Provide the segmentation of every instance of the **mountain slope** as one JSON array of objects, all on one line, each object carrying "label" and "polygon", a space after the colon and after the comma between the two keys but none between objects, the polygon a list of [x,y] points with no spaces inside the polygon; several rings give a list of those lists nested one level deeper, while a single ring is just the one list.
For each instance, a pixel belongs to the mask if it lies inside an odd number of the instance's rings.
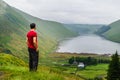
[{"label": "mountain slope", "polygon": [[27,55],[27,50],[25,41],[26,37],[26,33],[29,29],[29,24],[33,22],[37,24],[37,28],[39,43],[40,53],[43,54],[49,53],[56,49],[56,45],[59,43],[57,42],[67,37],[70,37],[75,35],[76,34],[72,32],[65,28],[61,23],[50,21],[43,20],[32,16],[27,14],[12,7],[8,5],[4,2],[1,0],[0,1],[0,50],[8,50],[13,54],[19,57],[21,57],[21,56],[25,58],[29,55]]},{"label": "mountain slope", "polygon": [[[46,35],[50,34],[49,35],[49,36],[58,40],[59,40],[66,37],[73,35],[74,35],[76,34],[70,31],[66,28],[65,29],[64,25],[58,22],[44,20],[34,17],[33,19],[33,16],[27,14],[21,11],[14,8],[15,11],[19,13],[24,17],[31,23],[31,22],[35,22],[37,24],[37,28],[39,32],[42,32]],[[61,33],[63,34],[60,34]]]},{"label": "mountain slope", "polygon": [[107,26],[110,26],[110,29],[106,32],[103,34],[107,39],[117,42],[120,42],[120,20],[119,20],[115,22],[114,22]]},{"label": "mountain slope", "polygon": [[99,35],[101,35],[109,30],[111,27],[107,26],[103,25],[105,26],[103,26],[96,31],[95,33]]}]

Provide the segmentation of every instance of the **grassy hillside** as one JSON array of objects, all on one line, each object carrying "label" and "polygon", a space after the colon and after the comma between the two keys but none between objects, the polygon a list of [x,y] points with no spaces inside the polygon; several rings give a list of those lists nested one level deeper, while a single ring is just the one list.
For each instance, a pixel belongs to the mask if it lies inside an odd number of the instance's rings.
[{"label": "grassy hillside", "polygon": [[84,80],[81,78],[77,77],[77,76],[65,73],[64,73],[61,71],[55,68],[45,66],[41,65],[39,65],[38,70],[37,72],[29,72],[28,67],[25,62],[18,58],[9,54],[1,53],[0,54],[0,80]]},{"label": "grassy hillside", "polygon": [[65,28],[61,23],[50,21],[43,20],[32,16],[27,14],[12,7],[8,5],[4,2],[1,0],[0,1],[0,50],[1,50],[0,52],[4,52],[8,50],[9,51],[16,56],[21,57],[27,58],[27,50],[25,41],[26,37],[27,30],[28,32],[29,30],[29,24],[33,22],[37,24],[37,28],[39,43],[40,53],[42,54],[46,54],[51,52],[56,49],[56,45],[59,43],[57,42],[63,39],[68,37],[75,36],[75,33],[72,32]]},{"label": "grassy hillside", "polygon": [[[102,57],[104,56],[93,55],[74,54],[59,54],[53,53],[55,54],[48,54],[50,55],[47,61],[48,61],[48,64],[44,65],[43,64],[39,64],[37,72],[29,72],[28,67],[28,66],[24,61],[19,58],[9,54],[1,53],[0,54],[0,80],[86,80],[91,79],[89,80],[94,80],[95,77],[99,77],[99,76],[103,78],[104,77],[105,77],[107,72],[108,66],[108,64],[101,64],[86,66],[86,68],[84,69],[79,69],[76,71],[77,67],[75,65],[67,66],[62,66],[62,64],[68,64],[68,59],[72,56],[80,56],[84,57],[93,56],[97,58],[100,57],[104,58]],[[105,60],[107,58],[111,58],[109,57],[105,57],[104,55]],[[50,65],[50,63],[54,64],[55,65]],[[107,79],[102,79],[105,80]],[[50,58],[51,57],[53,58]],[[75,73],[76,72],[76,75]]]},{"label": "grassy hillside", "polygon": [[108,31],[103,34],[106,38],[113,41],[120,42],[120,20],[117,20],[119,21],[114,22],[109,25],[111,29],[108,30]]},{"label": "grassy hillside", "polygon": [[51,37],[57,40],[60,40],[65,38],[68,37],[75,35],[76,34],[70,31],[66,28],[65,28],[63,24],[57,22],[44,20],[34,17],[33,19],[33,16],[31,16],[21,11],[17,10],[14,8],[15,11],[19,13],[23,16],[27,18],[26,19],[30,22],[35,22],[37,24],[38,28],[37,27],[38,31],[39,32],[43,33],[43,34]]}]

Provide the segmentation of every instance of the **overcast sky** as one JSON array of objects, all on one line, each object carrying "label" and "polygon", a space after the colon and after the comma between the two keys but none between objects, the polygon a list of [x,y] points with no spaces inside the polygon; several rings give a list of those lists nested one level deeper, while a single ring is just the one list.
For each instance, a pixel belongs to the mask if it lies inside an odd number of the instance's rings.
[{"label": "overcast sky", "polygon": [[56,21],[64,23],[74,23],[95,24],[109,24],[119,19],[120,19],[120,0],[3,0],[6,2],[10,5],[17,8],[34,16],[38,17],[42,19]]}]

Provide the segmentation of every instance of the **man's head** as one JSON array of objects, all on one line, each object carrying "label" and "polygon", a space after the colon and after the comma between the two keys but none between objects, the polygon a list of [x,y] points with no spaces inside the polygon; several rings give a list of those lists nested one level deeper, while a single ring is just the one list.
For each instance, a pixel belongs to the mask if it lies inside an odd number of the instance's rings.
[{"label": "man's head", "polygon": [[35,23],[31,23],[30,26],[31,29],[36,29],[36,24]]}]

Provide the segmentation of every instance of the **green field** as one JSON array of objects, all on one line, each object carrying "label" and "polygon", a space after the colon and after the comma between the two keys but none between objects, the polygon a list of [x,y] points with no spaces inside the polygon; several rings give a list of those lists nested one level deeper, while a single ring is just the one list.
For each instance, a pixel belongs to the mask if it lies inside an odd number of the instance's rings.
[{"label": "green field", "polygon": [[52,67],[44,65],[39,65],[38,70],[37,72],[29,72],[28,67],[28,63],[26,63],[20,59],[14,56],[8,54],[2,53],[0,53],[0,80],[83,80],[83,79],[77,76],[62,72],[60,69],[55,68],[51,66]]},{"label": "green field", "polygon": [[68,55],[62,56],[62,58],[60,58],[57,56],[52,57],[52,58],[50,57],[42,59],[40,59],[38,70],[37,72],[29,72],[28,63],[26,63],[22,60],[16,57],[9,54],[1,53],[0,54],[0,79],[3,80],[24,80],[22,79],[27,80],[40,80],[38,79],[43,80],[79,80],[94,79],[96,77],[101,76],[102,78],[106,77],[107,70],[108,68],[108,64],[100,64],[88,66],[87,65],[85,69],[79,69],[75,66],[77,65],[65,66],[61,65],[63,64],[68,64],[68,57],[64,57]]},{"label": "green field", "polygon": [[[96,65],[88,66],[84,69],[78,69],[74,66],[75,67],[72,66],[68,67],[64,67],[60,68],[66,73],[71,73],[81,77],[81,78],[86,79],[94,79],[96,77],[101,77],[102,79],[106,79],[105,78],[107,74],[105,73],[107,73],[108,65],[108,64],[100,64]],[[65,70],[66,71],[64,71],[64,70]],[[77,70],[77,71],[76,72],[76,70]]]},{"label": "green field", "polygon": [[92,79],[99,76],[104,77],[105,77],[107,72],[108,66],[108,64],[99,64],[97,65],[89,66],[84,69],[86,70],[83,70],[79,71],[76,73],[88,79]]},{"label": "green field", "polygon": [[105,73],[107,73],[108,65],[109,64],[104,64],[90,65],[85,67],[85,69],[79,69],[78,70],[77,65],[63,66],[63,64],[68,64],[68,59],[73,56],[76,57],[74,56],[79,57],[77,56],[84,57],[90,57],[88,56],[94,57],[98,59],[100,58],[104,60],[105,59],[109,59],[111,58],[107,56],[103,56],[105,57],[95,54],[79,54],[65,53],[54,53],[49,55],[50,59],[51,60],[48,59],[50,62],[48,62],[48,63],[52,62],[50,63],[55,66],[52,67],[55,67],[60,70],[66,73],[72,74],[71,73],[80,77],[84,79],[94,79],[96,77],[102,77],[104,79],[105,78],[107,74]]}]

